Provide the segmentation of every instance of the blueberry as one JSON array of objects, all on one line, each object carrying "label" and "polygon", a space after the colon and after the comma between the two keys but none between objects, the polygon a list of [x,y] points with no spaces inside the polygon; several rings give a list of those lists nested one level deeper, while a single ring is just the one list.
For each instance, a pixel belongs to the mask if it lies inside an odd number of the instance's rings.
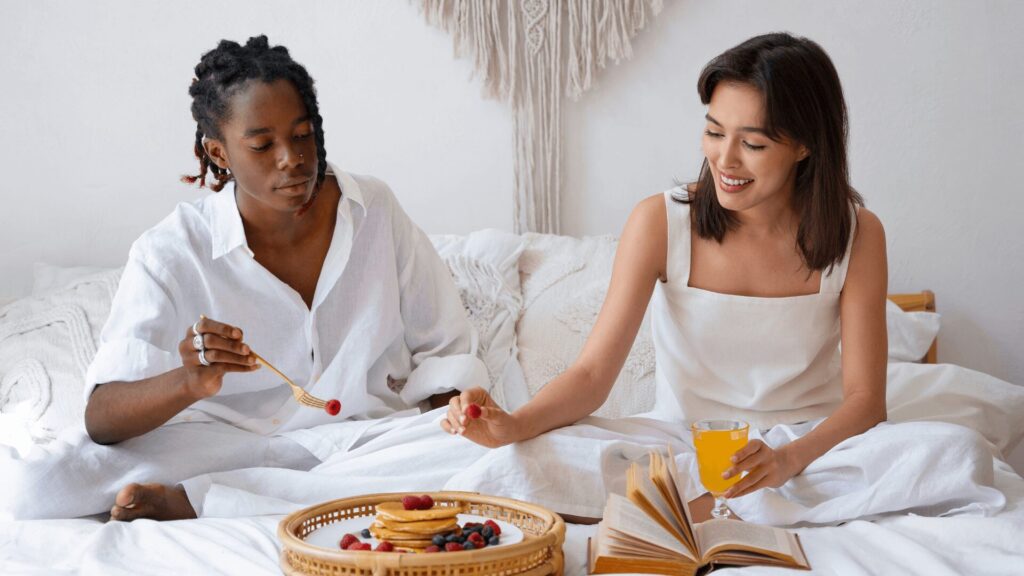
[{"label": "blueberry", "polygon": [[444,541],[449,542],[455,542],[459,541],[459,537],[456,533],[452,533],[446,536]]},{"label": "blueberry", "polygon": [[484,526],[482,530],[482,536],[489,539],[490,538],[494,535],[493,530],[490,526]]},{"label": "blueberry", "polygon": [[363,538],[370,538],[371,536],[370,530],[367,528],[368,529],[363,529],[360,533]]},{"label": "blueberry", "polygon": [[438,534],[433,537],[432,542],[435,545],[441,548],[443,548],[446,542],[445,535]]},{"label": "blueberry", "polygon": [[463,544],[463,549],[466,550],[471,550],[475,549],[475,546],[472,541],[468,541]]},{"label": "blueberry", "polygon": [[494,546],[499,544],[500,540],[499,536],[491,536],[488,541],[488,545]]}]

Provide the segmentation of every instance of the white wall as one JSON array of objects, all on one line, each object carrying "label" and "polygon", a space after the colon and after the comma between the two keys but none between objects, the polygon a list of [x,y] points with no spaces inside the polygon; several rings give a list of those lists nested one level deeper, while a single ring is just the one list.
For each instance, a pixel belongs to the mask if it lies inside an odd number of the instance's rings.
[{"label": "white wall", "polygon": [[176,202],[197,198],[202,192],[179,183],[178,177],[197,168],[192,152],[195,130],[187,91],[198,59],[224,37],[244,42],[249,36],[265,32],[273,43],[286,45],[317,81],[329,160],[350,171],[373,174],[389,182],[409,213],[427,230],[463,233],[482,227],[512,228],[512,159],[510,113],[502,104],[481,99],[479,86],[470,81],[471,64],[453,58],[450,38],[425,24],[412,4],[403,0],[377,1],[356,0],[291,3],[260,0],[163,2],[123,0],[60,1],[0,0],[0,269],[0,299],[23,295],[31,288],[31,262],[42,261],[66,265],[115,265],[123,263],[132,240],[171,211]]},{"label": "white wall", "polygon": [[[27,293],[32,263],[115,265],[124,260],[130,241],[181,202],[201,194],[177,183],[177,176],[194,169],[188,87],[197,58],[223,37],[242,40],[260,31],[288,47],[318,81],[330,158],[346,169],[379,175],[390,183],[412,216],[429,232],[464,232],[483,227],[511,228],[512,162],[509,114],[501,104],[482,100],[466,61],[453,59],[450,39],[426,25],[407,0],[172,2],[113,0],[74,2],[0,0],[0,299]],[[943,320],[939,357],[1024,385],[1024,264],[1024,197],[1020,180],[1024,147],[1024,115],[1021,111],[1024,3],[994,0],[824,2],[818,1],[673,0],[636,42],[633,61],[604,71],[599,88],[566,106],[563,229],[570,234],[618,233],[635,201],[669,186],[673,177],[692,178],[698,169],[702,110],[693,86],[705,61],[749,36],[782,29],[817,39],[833,57],[845,86],[851,118],[852,180],[887,228],[891,291],[935,290]]]}]

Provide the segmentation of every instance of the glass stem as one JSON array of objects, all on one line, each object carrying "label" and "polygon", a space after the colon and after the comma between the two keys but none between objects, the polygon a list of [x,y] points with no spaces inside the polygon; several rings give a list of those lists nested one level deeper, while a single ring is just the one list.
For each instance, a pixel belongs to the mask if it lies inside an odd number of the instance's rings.
[{"label": "glass stem", "polygon": [[726,505],[727,499],[723,496],[715,496],[715,504],[711,514],[715,518],[727,518],[730,514],[730,512]]}]

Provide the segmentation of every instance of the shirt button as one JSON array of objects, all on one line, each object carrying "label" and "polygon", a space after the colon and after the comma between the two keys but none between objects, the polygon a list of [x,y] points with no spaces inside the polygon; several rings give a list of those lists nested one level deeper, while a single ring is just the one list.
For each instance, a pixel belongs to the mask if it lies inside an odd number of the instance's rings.
[{"label": "shirt button", "polygon": [[280,424],[280,420],[276,418],[272,420],[272,424],[275,425],[275,426]]}]

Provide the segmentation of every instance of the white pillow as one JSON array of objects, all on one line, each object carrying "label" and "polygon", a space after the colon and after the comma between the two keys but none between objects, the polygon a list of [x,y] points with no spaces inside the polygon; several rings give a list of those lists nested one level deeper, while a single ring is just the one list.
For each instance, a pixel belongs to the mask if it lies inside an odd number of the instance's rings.
[{"label": "white pillow", "polygon": [[516,322],[523,307],[518,265],[524,242],[520,236],[496,230],[482,230],[465,236],[447,235],[435,235],[430,237],[439,254],[449,268],[470,320],[480,337],[478,354],[486,366],[491,382],[491,396],[500,405],[511,411],[528,401],[517,357]]},{"label": "white pillow", "polygon": [[886,310],[886,320],[888,336],[888,357],[890,361],[897,361],[918,362],[925,356],[939,332],[940,326],[940,314],[932,312],[906,312],[893,302],[887,299]]},{"label": "white pillow", "polygon": [[[55,438],[65,428],[83,426],[84,401],[82,395],[85,372],[95,353],[100,331],[109,313],[110,304],[120,275],[121,269],[112,269],[80,277],[62,288],[50,289],[42,296],[31,296],[14,302],[0,311],[0,420],[1,442],[23,449],[26,442],[44,444]],[[20,429],[20,435],[10,432]]]},{"label": "white pillow", "polygon": [[[608,288],[617,240],[611,236],[576,238],[554,235],[526,234],[526,250],[520,259],[520,271],[523,286],[524,310],[518,325],[519,358],[529,394],[534,395],[552,379],[566,370],[576,359],[596,320]],[[649,318],[645,317],[632,348],[608,398],[595,415],[615,418],[643,412],[652,408],[654,401],[654,349],[650,331]]]}]

